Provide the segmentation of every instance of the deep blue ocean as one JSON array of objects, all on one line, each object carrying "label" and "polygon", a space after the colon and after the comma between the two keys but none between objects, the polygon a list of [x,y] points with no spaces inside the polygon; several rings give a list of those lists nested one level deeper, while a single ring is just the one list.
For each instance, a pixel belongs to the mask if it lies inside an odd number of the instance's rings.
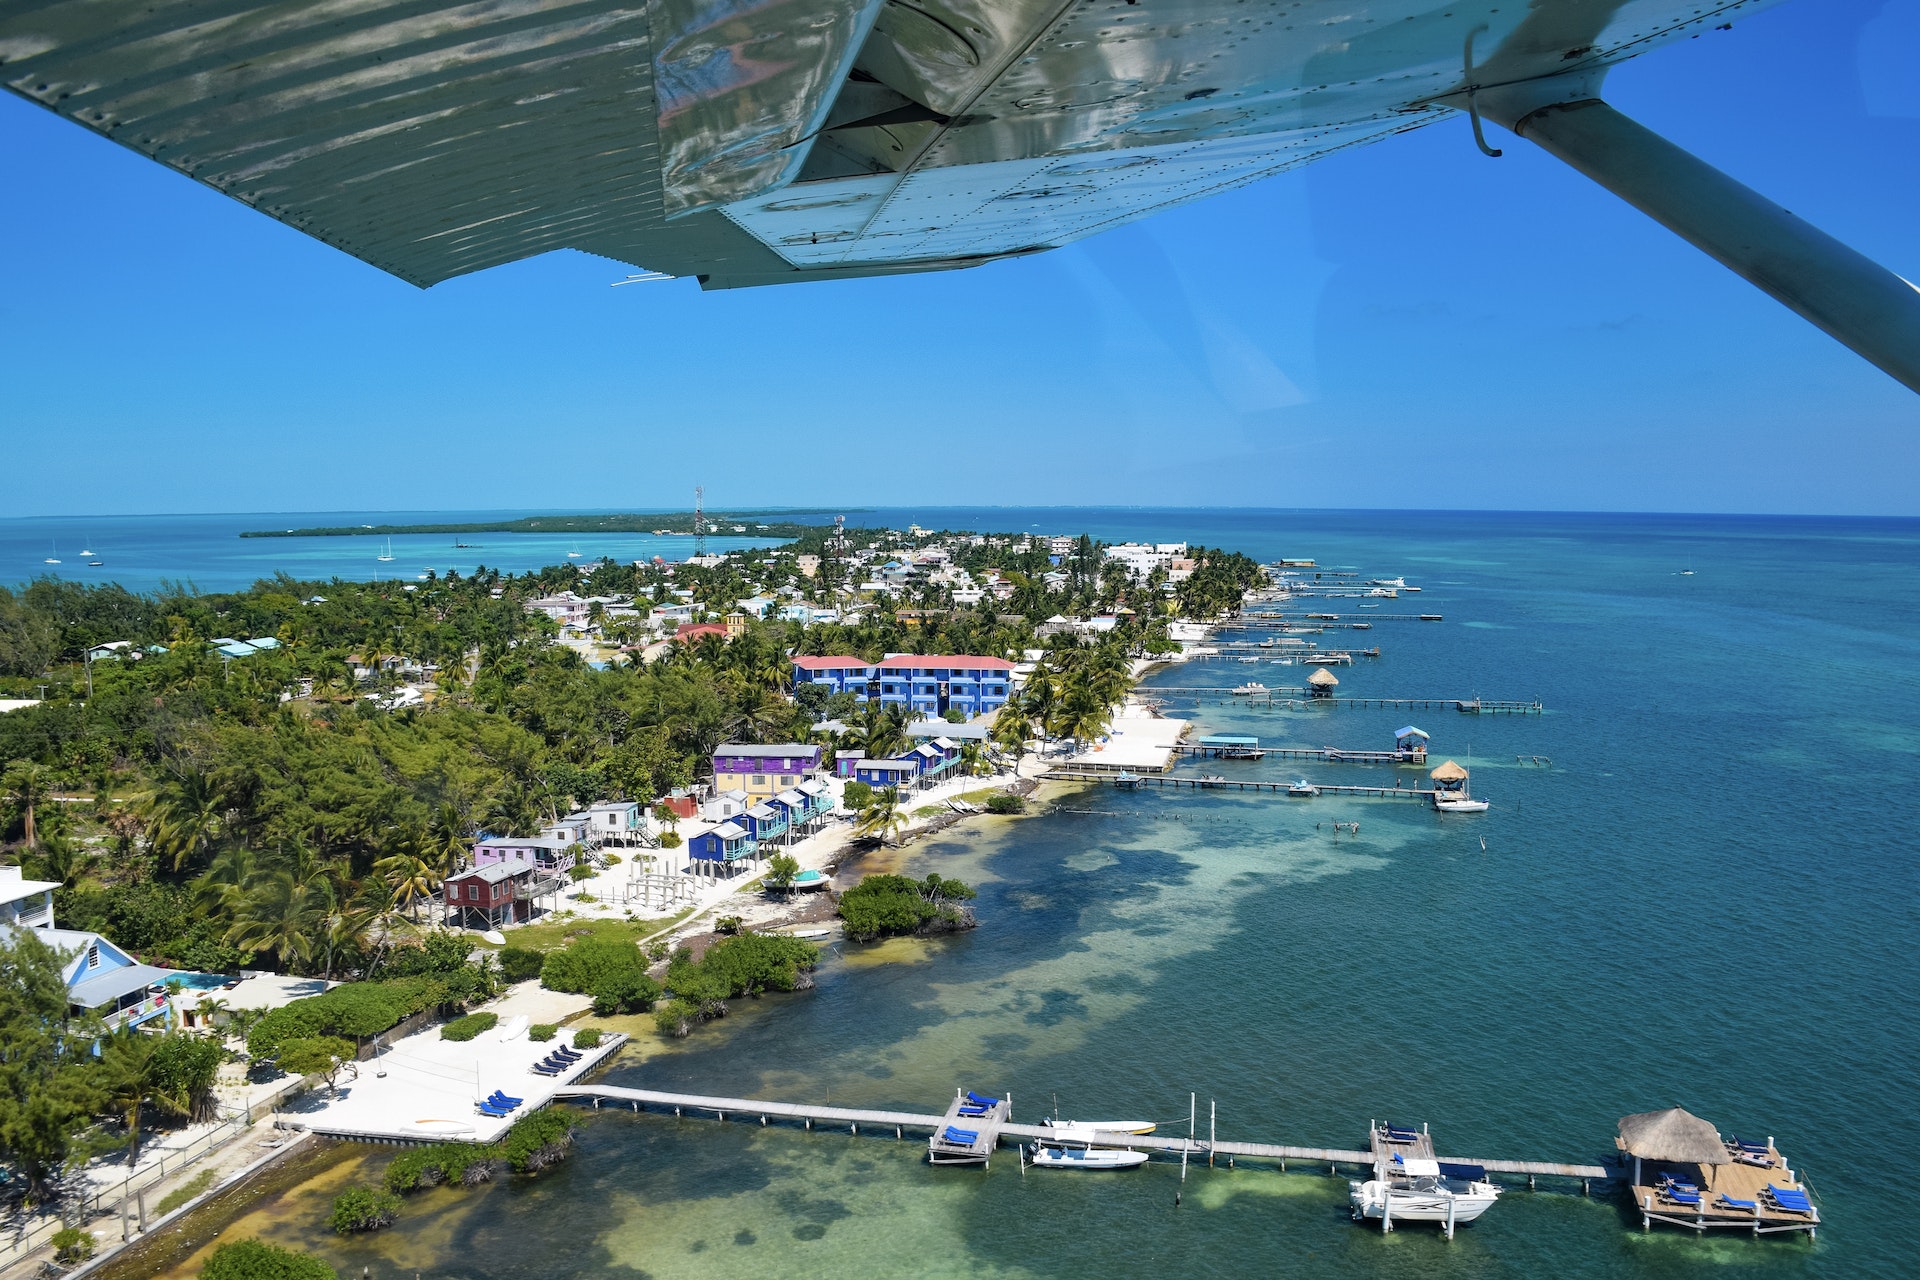
[{"label": "deep blue ocean", "polygon": [[[986,1172],[928,1168],[914,1142],[600,1112],[567,1165],[536,1182],[431,1194],[379,1237],[341,1242],[318,1224],[328,1183],[283,1195],[244,1224],[324,1250],[346,1274],[500,1277],[1279,1275],[1350,1277],[1902,1276],[1920,1272],[1920,1206],[1909,1205],[1904,1153],[1920,1129],[1915,799],[1920,793],[1920,521],[1522,514],[983,510],[870,513],[867,520],[1191,541],[1399,576],[1425,589],[1379,611],[1444,613],[1444,623],[1381,622],[1362,637],[1384,655],[1336,672],[1353,695],[1540,698],[1547,714],[1511,717],[1322,707],[1266,711],[1212,698],[1184,705],[1202,731],[1256,733],[1268,744],[1380,748],[1409,720],[1431,733],[1434,758],[1460,761],[1493,811],[1473,819],[1402,802],[1095,790],[1066,793],[1042,816],[972,822],[885,860],[978,883],[980,929],[947,941],[835,949],[811,994],[750,1001],[682,1043],[643,1038],[611,1081],[711,1092],[936,1110],[956,1086],[1012,1092],[1017,1117],[1145,1118],[1184,1130],[1190,1092],[1218,1105],[1221,1138],[1359,1147],[1370,1118],[1429,1124],[1450,1155],[1588,1161],[1608,1155],[1619,1116],[1679,1104],[1739,1135],[1772,1136],[1816,1191],[1826,1223],[1817,1241],[1643,1232],[1622,1201],[1567,1188],[1514,1191],[1452,1242],[1417,1227],[1385,1235],[1347,1220],[1345,1178],[1264,1168],[1189,1169],[1159,1162],[1126,1176],[1021,1175],[1009,1151]],[[1220,663],[1170,667],[1149,684],[1297,683],[1301,668]],[[1389,780],[1392,769],[1269,760],[1208,767],[1246,777]],[[210,584],[217,565],[176,562],[165,573]]]}]

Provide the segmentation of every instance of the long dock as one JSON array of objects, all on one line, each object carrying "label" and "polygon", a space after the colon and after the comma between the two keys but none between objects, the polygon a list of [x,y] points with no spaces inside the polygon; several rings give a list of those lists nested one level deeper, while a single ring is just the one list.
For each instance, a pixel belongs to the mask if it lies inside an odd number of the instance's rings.
[{"label": "long dock", "polygon": [[[1425,767],[1425,757],[1418,758],[1392,750],[1350,750],[1327,747],[1319,748],[1277,747],[1260,746],[1251,749],[1258,755],[1244,758],[1273,757],[1287,759],[1315,760],[1330,763],[1397,764],[1412,767]],[[1232,749],[1182,743],[1173,748],[1177,753],[1230,760],[1241,758],[1224,753]]]},{"label": "long dock", "polygon": [[1332,706],[1354,708],[1451,709],[1470,714],[1544,714],[1545,708],[1540,700],[1434,697],[1309,696],[1298,686],[1273,687],[1260,695],[1235,695],[1229,687],[1157,686],[1142,685],[1135,692],[1142,697],[1200,698],[1217,697],[1224,701],[1246,702],[1253,705],[1272,704],[1277,701],[1303,706]]},{"label": "long dock", "polygon": [[[1043,780],[1096,782],[1127,788],[1144,785],[1175,789],[1224,790],[1287,795],[1290,783],[1285,782],[1245,780],[1189,775],[1145,774],[1122,780],[1116,774],[1057,769],[1042,775]],[[1432,788],[1341,785],[1315,783],[1316,794],[1357,796],[1370,798],[1431,800],[1436,791]]]},{"label": "long dock", "polygon": [[[851,1135],[887,1133],[903,1140],[909,1130],[937,1135],[952,1122],[952,1106],[947,1115],[688,1094],[605,1085],[575,1085],[556,1090],[555,1099],[587,1101],[597,1108],[610,1103],[630,1106],[634,1111],[671,1110],[676,1116],[758,1122],[764,1126],[776,1119],[801,1122],[809,1131],[816,1125],[845,1126]],[[1193,1136],[1074,1131],[1073,1144],[1137,1150],[1192,1157],[1221,1156],[1326,1166],[1329,1174],[1343,1166],[1365,1171],[1375,1167],[1374,1151],[1256,1142],[1219,1141]],[[1489,1171],[1533,1179],[1545,1175],[1589,1182],[1620,1178],[1622,1171],[1595,1164],[1460,1159],[1461,1163],[1477,1164]],[[1038,1142],[1060,1142],[1060,1129],[1002,1121],[991,1127],[997,1137]],[[1010,1113],[1012,1098],[1002,1099]],[[987,1126],[981,1126],[983,1146]]]}]

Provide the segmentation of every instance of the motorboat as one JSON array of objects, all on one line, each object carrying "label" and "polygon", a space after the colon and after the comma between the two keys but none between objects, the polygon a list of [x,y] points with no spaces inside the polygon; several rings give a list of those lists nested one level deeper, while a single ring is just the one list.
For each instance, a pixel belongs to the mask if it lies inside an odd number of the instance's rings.
[{"label": "motorboat", "polygon": [[1269,638],[1258,642],[1258,646],[1262,648],[1273,648],[1276,644],[1276,639]]},{"label": "motorboat", "polygon": [[790,888],[809,891],[825,887],[831,878],[818,870],[809,868],[796,873],[790,882]]},{"label": "motorboat", "polygon": [[1057,1147],[1037,1145],[1031,1149],[1029,1161],[1036,1168],[1077,1169],[1087,1171],[1112,1171],[1136,1168],[1146,1163],[1150,1157],[1144,1152],[1125,1149],[1084,1147]]},{"label": "motorboat", "polygon": [[1256,663],[1260,660],[1257,656],[1243,656],[1235,659],[1242,663]]},{"label": "motorboat", "polygon": [[1474,1221],[1497,1201],[1502,1189],[1488,1179],[1481,1166],[1450,1164],[1428,1159],[1403,1159],[1390,1178],[1350,1183],[1350,1208],[1354,1221],[1378,1220],[1387,1231],[1397,1221],[1442,1223],[1450,1234],[1455,1226]]},{"label": "motorboat", "polygon": [[1303,778],[1295,780],[1287,786],[1286,792],[1289,796],[1302,797],[1313,797],[1319,794],[1318,786]]},{"label": "motorboat", "polygon": [[1218,788],[1226,785],[1228,780],[1224,776],[1218,775],[1204,775],[1197,779],[1197,785],[1203,788]]},{"label": "motorboat", "polygon": [[1092,1122],[1065,1120],[1053,1117],[1040,1120],[1041,1126],[1061,1131],[1063,1135],[1082,1141],[1089,1135],[1098,1133],[1113,1134],[1144,1135],[1153,1132],[1157,1126],[1155,1122],[1135,1121],[1110,1121]]},{"label": "motorboat", "polygon": [[1267,686],[1258,682],[1249,682],[1236,687],[1231,691],[1235,697],[1247,697],[1262,696],[1269,693]]},{"label": "motorboat", "polygon": [[1123,789],[1133,789],[1139,786],[1142,781],[1142,776],[1123,770],[1114,776],[1114,786]]},{"label": "motorboat", "polygon": [[1408,589],[1404,577],[1393,577],[1391,578],[1379,578],[1371,580],[1368,585],[1372,587],[1395,589]]},{"label": "motorboat", "polygon": [[1491,802],[1464,796],[1435,795],[1433,802],[1434,809],[1441,812],[1462,813],[1480,813],[1488,811]]}]

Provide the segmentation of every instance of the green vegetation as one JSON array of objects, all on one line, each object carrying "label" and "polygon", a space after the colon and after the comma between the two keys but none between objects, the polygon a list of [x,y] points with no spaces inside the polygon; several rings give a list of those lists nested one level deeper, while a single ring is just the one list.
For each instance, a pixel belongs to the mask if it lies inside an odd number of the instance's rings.
[{"label": "green vegetation", "polygon": [[774,854],[768,861],[762,880],[768,889],[784,892],[789,891],[795,878],[801,870],[798,860],[788,853],[782,852]]},{"label": "green vegetation", "polygon": [[909,823],[908,813],[901,807],[899,787],[890,785],[874,793],[869,804],[862,809],[854,828],[856,837],[887,843],[896,843],[900,835]]},{"label": "green vegetation", "polygon": [[591,994],[609,980],[644,973],[646,960],[633,942],[590,936],[576,939],[565,949],[546,954],[541,973],[541,985],[549,990],[580,994]]},{"label": "green vegetation", "polygon": [[302,998],[267,1013],[247,1034],[248,1053],[256,1061],[272,1060],[286,1043],[315,1036],[336,1036],[358,1041],[385,1032],[410,1016],[432,1009],[457,1007],[467,1001],[495,993],[487,974],[464,968],[451,973],[429,974],[381,981],[343,984],[316,996]]},{"label": "green vegetation", "polygon": [[250,1239],[227,1242],[217,1247],[202,1268],[198,1280],[340,1280],[335,1269],[318,1258],[263,1241]]},{"label": "green vegetation", "polygon": [[364,1187],[351,1187],[335,1196],[328,1222],[336,1233],[344,1235],[377,1230],[391,1224],[402,1204],[399,1196],[390,1191]]},{"label": "green vegetation", "polygon": [[534,1024],[529,1027],[528,1034],[529,1039],[534,1042],[542,1043],[552,1041],[557,1031],[557,1024]]},{"label": "green vegetation", "polygon": [[440,1039],[462,1042],[470,1041],[498,1024],[498,1014],[489,1011],[468,1014],[443,1024],[440,1029]]},{"label": "green vegetation", "polygon": [[592,1009],[595,1014],[602,1017],[647,1012],[662,993],[661,985],[642,972],[613,974],[601,980],[594,988]]},{"label": "green vegetation", "polygon": [[216,1176],[216,1171],[209,1168],[196,1173],[194,1177],[168,1193],[157,1203],[155,1216],[163,1216],[184,1205],[206,1192],[211,1186]]},{"label": "green vegetation", "polygon": [[96,1243],[92,1234],[78,1227],[66,1227],[54,1233],[51,1239],[57,1261],[64,1264],[74,1264],[90,1258],[95,1251]]},{"label": "green vegetation", "polygon": [[390,1192],[404,1194],[427,1187],[444,1184],[458,1184],[469,1187],[492,1179],[495,1165],[502,1157],[496,1144],[460,1143],[437,1143],[404,1150],[389,1163],[384,1175],[384,1186]]},{"label": "green vegetation", "polygon": [[1004,792],[1000,792],[989,797],[984,804],[989,813],[1001,815],[1021,814],[1027,809],[1025,797]]},{"label": "green vegetation", "polygon": [[516,983],[540,978],[545,959],[545,952],[511,944],[498,951],[497,957],[503,980],[509,983]]},{"label": "green vegetation", "polygon": [[743,995],[757,997],[765,991],[795,991],[811,987],[809,972],[817,966],[821,952],[809,942],[784,936],[746,932],[716,941],[697,962],[689,949],[681,948],[672,955],[665,982],[672,998],[655,1010],[655,1025],[664,1035],[686,1036],[697,1023],[726,1015],[726,1000]]},{"label": "green vegetation", "polygon": [[601,1029],[588,1027],[579,1029],[575,1032],[572,1042],[573,1047],[577,1049],[585,1049],[596,1048],[602,1042],[603,1034]]},{"label": "green vegetation", "polygon": [[336,1089],[338,1074],[355,1059],[355,1048],[349,1041],[331,1036],[314,1036],[285,1042],[278,1051],[277,1063],[284,1072],[300,1076],[322,1076],[325,1080],[330,1092]]},{"label": "green vegetation", "polygon": [[857,812],[865,809],[872,802],[873,790],[870,784],[856,780],[845,782],[843,793],[843,804],[845,808]]},{"label": "green vegetation", "polygon": [[976,897],[975,891],[964,883],[931,874],[922,882],[891,874],[866,876],[843,894],[837,910],[850,940],[867,941],[875,938],[974,927],[972,912],[961,904]]}]

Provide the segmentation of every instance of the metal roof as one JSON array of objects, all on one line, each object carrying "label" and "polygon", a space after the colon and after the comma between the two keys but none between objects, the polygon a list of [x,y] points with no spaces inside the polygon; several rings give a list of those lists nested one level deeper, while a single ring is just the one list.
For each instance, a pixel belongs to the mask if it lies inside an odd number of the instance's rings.
[{"label": "metal roof", "polygon": [[519,875],[532,873],[535,869],[533,864],[517,859],[506,859],[499,862],[488,863],[449,875],[448,880],[462,880],[477,879],[490,884],[499,882]]},{"label": "metal roof", "polygon": [[94,1008],[128,994],[165,981],[177,975],[177,971],[144,964],[136,964],[102,972],[71,987],[68,994],[70,1003],[85,1008]]}]

